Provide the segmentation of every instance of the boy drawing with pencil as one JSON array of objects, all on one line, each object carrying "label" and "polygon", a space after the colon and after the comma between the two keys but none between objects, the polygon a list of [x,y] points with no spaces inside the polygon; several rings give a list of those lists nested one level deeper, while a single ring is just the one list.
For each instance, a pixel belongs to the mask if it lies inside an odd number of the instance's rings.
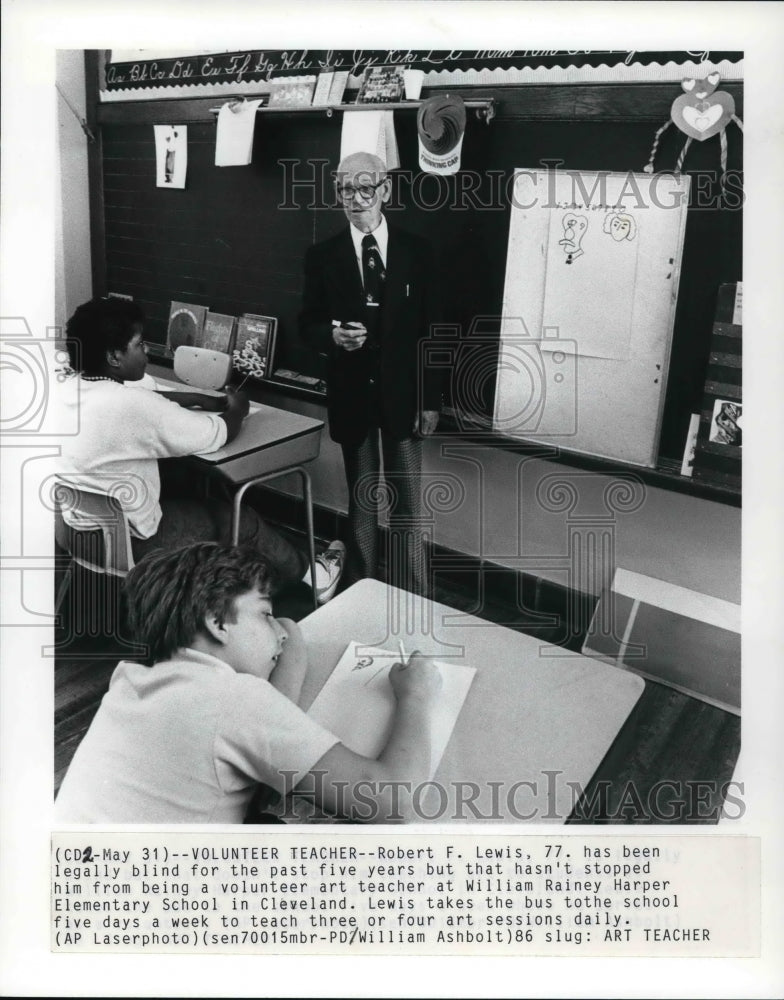
[{"label": "boy drawing with pencil", "polygon": [[[307,669],[307,652],[300,629],[293,621],[273,618],[270,597],[272,583],[270,566],[254,551],[203,543],[149,556],[132,570],[124,582],[128,621],[133,638],[147,647],[149,665],[121,661],[112,677],[109,690],[72,761],[56,800],[57,817],[66,822],[135,823],[242,823],[256,787],[264,783],[284,795],[308,775],[315,790],[316,804],[328,811],[356,815],[360,804],[366,809],[368,791],[389,782],[424,782],[429,776],[432,714],[441,680],[433,661],[414,652],[407,664],[394,664],[389,677],[398,702],[391,735],[377,761],[350,751],[296,705]],[[354,796],[357,785],[363,786],[361,799]]]}]

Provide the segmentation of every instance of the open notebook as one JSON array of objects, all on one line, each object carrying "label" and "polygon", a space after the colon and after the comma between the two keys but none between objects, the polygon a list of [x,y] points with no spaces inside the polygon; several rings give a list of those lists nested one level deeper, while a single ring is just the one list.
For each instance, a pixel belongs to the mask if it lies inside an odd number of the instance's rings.
[{"label": "open notebook", "polygon": [[[393,664],[400,661],[399,653],[359,643],[351,642],[309,709],[309,715],[341,739],[346,748],[376,760],[389,739],[396,700],[389,678],[389,672]],[[447,745],[475,674],[475,668],[438,661],[443,684],[434,713],[431,757],[430,778],[435,774]]]}]

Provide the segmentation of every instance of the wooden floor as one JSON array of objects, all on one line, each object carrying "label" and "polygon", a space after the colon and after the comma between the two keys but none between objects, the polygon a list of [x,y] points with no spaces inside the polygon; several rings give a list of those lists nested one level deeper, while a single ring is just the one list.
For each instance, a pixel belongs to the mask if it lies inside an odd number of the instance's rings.
[{"label": "wooden floor", "polygon": [[[572,813],[569,823],[717,823],[740,749],[740,718],[649,680],[646,689]],[[99,593],[82,586],[74,589],[73,618],[69,618],[69,603],[64,606],[63,620],[75,623],[59,632],[60,642],[72,635],[55,662],[55,789],[59,788],[64,773],[103,696],[116,663],[125,654],[115,635],[88,634],[90,630],[100,633],[100,610],[93,623],[85,622],[78,605],[93,609],[100,606]],[[496,581],[489,587],[472,571],[461,578],[452,573],[448,582],[436,576],[434,600],[577,651],[581,648],[590,609],[583,608],[578,621],[565,621],[566,612],[562,595],[546,586],[537,588],[524,612],[513,581]],[[310,612],[309,592],[303,585],[286,607],[276,609],[278,614],[298,619]],[[110,618],[117,605],[110,594],[102,606]]]}]

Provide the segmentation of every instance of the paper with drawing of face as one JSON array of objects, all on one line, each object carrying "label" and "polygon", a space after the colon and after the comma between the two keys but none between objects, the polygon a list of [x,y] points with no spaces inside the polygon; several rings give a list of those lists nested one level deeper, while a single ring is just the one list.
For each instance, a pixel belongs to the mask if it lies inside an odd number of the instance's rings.
[{"label": "paper with drawing of face", "polygon": [[584,252],[581,247],[582,238],[588,226],[588,222],[585,216],[569,212],[562,219],[564,235],[559,244],[566,255],[566,263],[570,264]]}]

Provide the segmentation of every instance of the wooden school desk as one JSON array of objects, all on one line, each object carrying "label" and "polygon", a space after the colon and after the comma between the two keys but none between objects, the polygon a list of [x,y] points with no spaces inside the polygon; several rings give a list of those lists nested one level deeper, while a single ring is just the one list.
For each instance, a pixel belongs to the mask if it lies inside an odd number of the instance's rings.
[{"label": "wooden school desk", "polygon": [[[311,479],[304,465],[319,455],[323,421],[262,404],[251,403],[251,409],[237,437],[222,448],[209,454],[189,456],[186,461],[203,474],[218,476],[234,488],[232,528],[232,544],[238,542],[242,500],[249,488],[291,473],[299,475],[306,512],[308,543],[314,606],[316,601],[315,545]],[[201,391],[177,381],[153,373],[158,387],[173,391]]]},{"label": "wooden school desk", "polygon": [[351,640],[395,651],[400,637],[409,653],[416,649],[447,664],[451,661],[476,667],[476,674],[435,778],[444,791],[430,787],[422,801],[422,819],[556,823],[565,822],[644,689],[644,681],[638,676],[512,630],[372,580],[361,581],[300,622],[309,650],[310,667],[299,704],[307,710]]}]

